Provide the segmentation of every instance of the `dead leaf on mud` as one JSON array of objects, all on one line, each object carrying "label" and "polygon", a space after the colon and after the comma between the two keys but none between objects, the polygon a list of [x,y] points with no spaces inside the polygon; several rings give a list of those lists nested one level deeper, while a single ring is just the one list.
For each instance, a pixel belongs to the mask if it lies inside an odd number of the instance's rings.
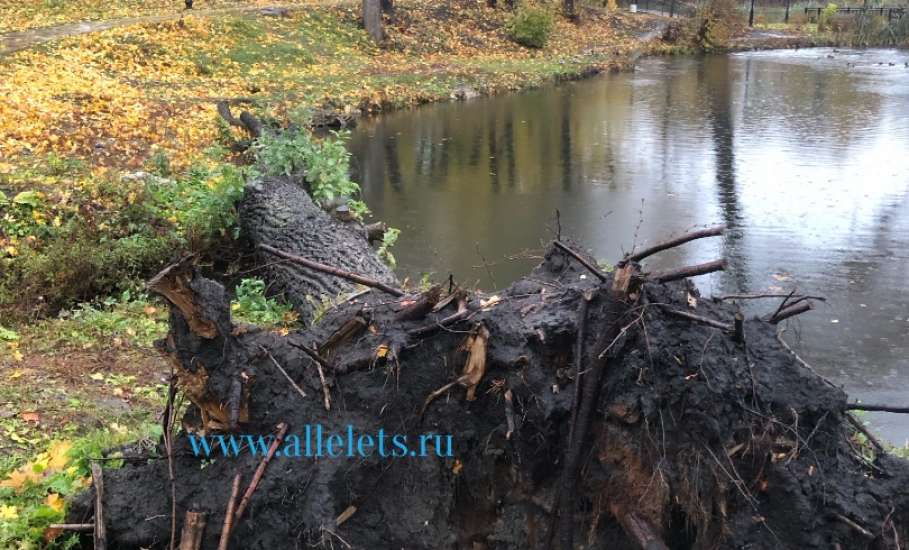
[{"label": "dead leaf on mud", "polygon": [[464,346],[468,351],[469,354],[463,372],[464,384],[467,388],[467,394],[466,398],[469,402],[475,400],[475,396],[476,388],[480,382],[485,373],[486,367],[486,360],[487,344],[490,334],[485,325],[480,324],[476,329],[468,338]]},{"label": "dead leaf on mud", "polygon": [[689,308],[695,309],[697,308],[698,302],[697,298],[690,293],[687,293],[687,303]]},{"label": "dead leaf on mud", "polygon": [[19,413],[19,417],[24,421],[27,422],[40,423],[41,418],[39,413],[35,411],[23,411]]},{"label": "dead leaf on mud", "polygon": [[501,301],[501,297],[497,295],[493,295],[487,299],[480,301],[480,306],[483,311],[487,311],[493,307]]}]

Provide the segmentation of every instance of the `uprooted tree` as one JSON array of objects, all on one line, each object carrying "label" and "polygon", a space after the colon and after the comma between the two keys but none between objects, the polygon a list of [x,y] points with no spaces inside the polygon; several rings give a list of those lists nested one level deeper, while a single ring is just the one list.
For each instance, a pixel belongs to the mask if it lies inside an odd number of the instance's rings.
[{"label": "uprooted tree", "polygon": [[[686,549],[751,548],[897,549],[909,542],[909,466],[878,447],[859,445],[844,393],[816,374],[777,339],[776,322],[811,308],[809,297],[791,297],[768,319],[744,319],[730,302],[701,298],[686,278],[724,268],[722,261],[661,273],[644,272],[639,262],[653,253],[722,231],[710,228],[622,258],[613,272],[604,272],[578,247],[557,239],[533,271],[496,295],[445,285],[422,291],[405,290],[369,248],[362,225],[337,221],[314,205],[300,184],[271,178],[251,185],[241,206],[243,227],[269,279],[308,316],[313,315],[308,295],[348,296],[311,328],[283,334],[232,323],[226,289],[183,260],[162,272],[149,285],[171,302],[170,331],[161,346],[174,368],[175,387],[192,402],[176,434],[166,429],[165,443],[155,456],[131,457],[122,469],[104,471],[102,483],[71,507],[72,522],[96,521],[95,539],[111,548],[165,548],[181,539],[182,548],[296,548],[609,548]],[[359,433],[452,434],[452,456],[301,459],[247,454],[203,460],[193,455],[186,432],[276,434],[275,450],[286,434],[303,433],[307,424],[343,435],[350,425]]]}]

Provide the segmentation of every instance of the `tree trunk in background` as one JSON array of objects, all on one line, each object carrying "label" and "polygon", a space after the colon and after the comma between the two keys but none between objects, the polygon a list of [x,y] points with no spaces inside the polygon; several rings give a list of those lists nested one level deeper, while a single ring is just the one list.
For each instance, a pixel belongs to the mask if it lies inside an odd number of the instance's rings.
[{"label": "tree trunk in background", "polygon": [[372,40],[377,43],[381,42],[384,38],[384,33],[382,19],[382,0],[363,0],[362,8],[363,22],[364,27]]},{"label": "tree trunk in background", "polygon": [[577,20],[577,15],[575,9],[574,0],[564,0],[563,5],[564,14],[568,19],[573,20]]},{"label": "tree trunk in background", "polygon": [[381,0],[381,8],[383,13],[391,15],[394,11],[394,0]]}]

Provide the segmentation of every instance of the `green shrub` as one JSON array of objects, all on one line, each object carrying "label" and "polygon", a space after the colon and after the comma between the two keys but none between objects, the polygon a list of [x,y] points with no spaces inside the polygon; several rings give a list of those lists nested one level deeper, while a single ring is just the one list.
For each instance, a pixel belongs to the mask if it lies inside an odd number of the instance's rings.
[{"label": "green shrub", "polygon": [[543,48],[547,43],[553,27],[553,16],[545,9],[534,7],[521,7],[507,24],[507,30],[510,38],[517,43],[530,48]]},{"label": "green shrub", "polygon": [[396,228],[388,228],[384,233],[380,244],[377,250],[377,254],[392,268],[396,268],[396,260],[394,256],[390,251],[396,242],[400,234],[400,230]]},{"label": "green shrub", "polygon": [[266,286],[263,280],[255,278],[245,278],[235,289],[235,299],[231,304],[232,316],[238,320],[267,328],[284,327],[296,324],[297,315],[291,306],[274,298],[266,297]]},{"label": "green shrub", "polygon": [[0,201],[0,270],[5,274],[0,281],[0,312],[5,317],[39,317],[102,295],[118,294],[136,280],[145,278],[161,268],[181,250],[188,248],[202,253],[236,237],[236,202],[242,196],[244,183],[242,171],[229,165],[198,167],[176,180],[159,178],[88,181],[72,189],[48,194],[34,191],[21,191],[11,199]]},{"label": "green shrub", "polygon": [[833,3],[828,3],[827,5],[821,12],[818,19],[818,31],[822,32],[826,30],[831,19],[837,15],[838,6]]},{"label": "green shrub", "polygon": [[303,177],[308,184],[310,194],[316,202],[324,204],[338,197],[349,199],[348,205],[354,214],[361,217],[368,212],[363,201],[351,200],[360,193],[360,186],[349,179],[350,155],[345,146],[346,133],[334,132],[332,137],[318,140],[309,131],[300,131],[295,133],[284,133],[277,136],[265,134],[258,139],[256,145],[256,154],[259,170],[268,175],[276,176]]}]

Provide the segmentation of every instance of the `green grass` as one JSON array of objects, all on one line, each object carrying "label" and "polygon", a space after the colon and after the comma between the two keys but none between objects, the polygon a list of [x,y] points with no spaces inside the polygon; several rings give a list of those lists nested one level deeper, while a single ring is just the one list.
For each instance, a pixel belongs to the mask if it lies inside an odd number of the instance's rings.
[{"label": "green grass", "polygon": [[[62,522],[65,517],[64,499],[74,495],[89,485],[90,459],[101,457],[109,449],[137,440],[160,437],[160,423],[147,422],[128,427],[116,423],[69,440],[59,440],[48,444],[45,450],[26,462],[17,457],[0,458],[0,478],[4,479],[8,486],[0,487],[0,547],[21,550],[44,548],[67,549],[75,547],[76,537],[69,534],[61,534],[48,545],[45,541],[45,533],[49,524]],[[104,463],[105,468],[119,468],[123,461],[109,460]]]}]

